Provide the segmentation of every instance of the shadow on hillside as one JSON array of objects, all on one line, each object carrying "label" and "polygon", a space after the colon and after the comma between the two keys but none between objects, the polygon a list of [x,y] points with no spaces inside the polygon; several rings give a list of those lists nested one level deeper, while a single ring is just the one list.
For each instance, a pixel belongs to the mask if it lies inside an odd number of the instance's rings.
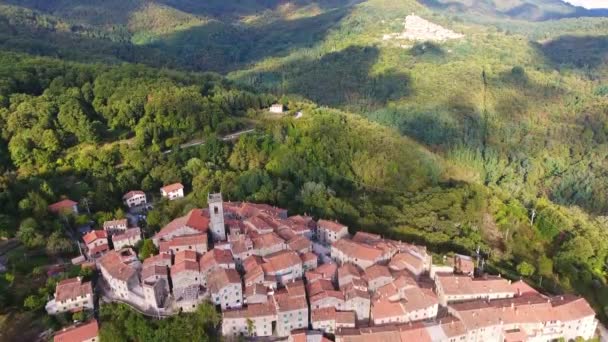
[{"label": "shadow on hillside", "polygon": [[121,36],[121,41],[98,31],[84,32],[74,32],[52,29],[43,29],[25,23],[17,22],[0,13],[0,28],[5,28],[0,31],[0,47],[4,50],[56,57],[83,62],[116,62],[121,61],[144,64],[156,67],[166,67],[188,70],[226,72],[237,69],[244,64],[253,63],[268,57],[284,56],[295,49],[311,47],[324,39],[331,28],[338,24],[351,9],[347,7],[325,12],[315,16],[289,20],[276,20],[264,24],[247,26],[228,24],[218,20],[211,20],[204,25],[171,34],[147,45],[132,45],[128,40],[128,36]]},{"label": "shadow on hillside", "polygon": [[556,68],[565,67],[571,67],[585,69],[595,69],[608,62],[608,36],[562,36],[558,38],[542,44],[537,43],[536,45],[539,50]]},{"label": "shadow on hillside", "polygon": [[187,13],[218,18],[237,18],[257,14],[267,10],[272,10],[282,5],[302,7],[310,5],[315,5],[322,10],[328,10],[342,7],[346,4],[344,0],[325,0],[321,1],[315,0],[297,0],[287,3],[283,0],[247,0],[243,1],[211,0],[161,0],[160,3],[174,8]]},{"label": "shadow on hillside", "polygon": [[269,90],[279,93],[288,93],[299,94],[319,103],[319,104],[361,110],[371,110],[383,105],[389,101],[410,95],[411,91],[411,81],[409,75],[401,72],[387,71],[375,75],[372,70],[379,57],[379,50],[375,47],[352,46],[346,49],[324,55],[317,59],[311,59],[303,58],[280,66],[271,71],[256,73],[241,77],[238,81],[255,86],[264,86],[270,84]]},{"label": "shadow on hillside", "polygon": [[233,25],[218,21],[211,21],[207,24],[168,35],[147,46],[167,52],[174,56],[181,64],[196,70],[204,70],[209,69],[222,72],[234,70],[243,64],[254,63],[269,57],[279,57],[284,56],[295,49],[311,47],[324,39],[331,28],[338,24],[349,12],[351,8],[343,8],[325,12],[316,16],[290,20],[276,20],[263,25]]}]

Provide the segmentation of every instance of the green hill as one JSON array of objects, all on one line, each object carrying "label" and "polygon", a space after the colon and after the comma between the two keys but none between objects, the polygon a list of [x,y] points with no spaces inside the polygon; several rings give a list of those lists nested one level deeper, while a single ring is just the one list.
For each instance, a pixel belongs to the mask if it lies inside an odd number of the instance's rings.
[{"label": "green hill", "polygon": [[[3,51],[0,75],[0,117],[4,127],[0,147],[6,179],[5,218],[11,228],[36,213],[35,205],[64,192],[76,197],[95,196],[96,210],[113,211],[122,192],[134,186],[152,190],[167,182],[181,180],[194,191],[186,206],[162,207],[152,215],[153,227],[195,205],[204,205],[203,193],[219,189],[230,199],[267,202],[287,207],[292,211],[339,219],[355,227],[427,244],[435,251],[471,252],[478,246],[491,255],[490,268],[517,279],[516,266],[524,260],[538,269],[529,279],[550,292],[576,291],[589,297],[604,320],[606,311],[607,200],[608,148],[608,20],[601,11],[587,11],[556,0],[492,0],[242,1],[107,1],[0,1],[0,47]],[[412,13],[464,36],[444,41],[411,41],[394,38],[404,29],[404,18]],[[253,122],[259,131],[232,144],[224,144],[212,137]],[[305,118],[268,118],[260,108],[279,100],[294,112],[302,109]],[[213,142],[191,151],[176,149],[180,142],[205,137]],[[179,151],[162,155],[167,147]]]}]

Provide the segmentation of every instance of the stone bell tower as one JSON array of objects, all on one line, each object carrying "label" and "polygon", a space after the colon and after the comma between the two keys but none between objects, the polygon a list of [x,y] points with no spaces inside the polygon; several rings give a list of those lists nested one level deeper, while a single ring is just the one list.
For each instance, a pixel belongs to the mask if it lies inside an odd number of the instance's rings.
[{"label": "stone bell tower", "polygon": [[226,240],[226,235],[224,219],[223,208],[223,202],[221,193],[210,193],[208,196],[208,200],[210,220],[210,228],[212,235],[213,241],[221,241]]}]

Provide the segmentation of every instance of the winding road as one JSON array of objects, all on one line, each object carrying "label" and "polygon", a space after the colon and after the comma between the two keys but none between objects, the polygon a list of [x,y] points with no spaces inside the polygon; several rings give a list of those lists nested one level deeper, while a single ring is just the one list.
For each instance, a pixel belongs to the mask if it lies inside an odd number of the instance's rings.
[{"label": "winding road", "polygon": [[[256,130],[254,129],[256,128],[251,128],[247,129],[228,134],[220,138],[223,141],[231,141],[236,139],[242,135],[250,133]],[[202,145],[206,142],[205,141],[204,139],[197,139],[199,140],[194,140],[180,145],[180,149],[196,146]],[[163,154],[167,154],[172,152],[171,148],[162,152]]]}]

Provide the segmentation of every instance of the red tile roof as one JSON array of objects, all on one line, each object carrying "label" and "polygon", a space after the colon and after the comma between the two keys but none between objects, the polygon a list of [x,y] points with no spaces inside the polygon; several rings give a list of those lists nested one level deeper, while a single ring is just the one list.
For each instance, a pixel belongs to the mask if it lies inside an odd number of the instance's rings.
[{"label": "red tile roof", "polygon": [[80,296],[93,295],[92,285],[90,281],[83,283],[81,278],[77,277],[63,280],[58,283],[56,287],[55,294],[55,300],[60,302],[69,299],[75,299]]},{"label": "red tile roof", "polygon": [[147,267],[153,265],[159,265],[170,266],[171,264],[171,255],[164,253],[153,256],[151,256],[143,261],[143,267]]},{"label": "red tile roof", "polygon": [[374,262],[379,259],[383,255],[382,250],[376,248],[365,244],[357,243],[351,240],[343,238],[335,242],[332,247],[340,251],[344,254],[352,258]]},{"label": "red tile roof", "polygon": [[176,191],[184,188],[184,186],[180,183],[175,183],[167,185],[161,187],[161,191],[168,193]]},{"label": "red tile roof", "polygon": [[380,235],[376,234],[359,231],[357,232],[356,232],[352,239],[354,242],[361,243],[371,243],[377,241],[382,240],[382,237]]},{"label": "red tile roof", "polygon": [[93,320],[84,324],[72,326],[60,331],[56,332],[54,338],[54,342],[80,342],[89,340],[98,336],[99,329],[98,324],[96,320]]},{"label": "red tile roof", "polygon": [[198,256],[196,251],[190,250],[182,250],[184,251],[180,251],[175,254],[175,264],[188,260],[196,262],[198,260]]},{"label": "red tile roof", "polygon": [[276,315],[276,311],[275,304],[269,300],[267,303],[251,304],[241,309],[231,310],[226,310],[222,312],[223,319],[236,318],[251,318],[268,316],[272,316]]},{"label": "red tile roof", "polygon": [[304,310],[304,309],[308,310],[308,304],[305,296],[296,296],[290,295],[287,291],[282,293],[277,293],[274,295],[274,299],[277,306],[277,312],[285,312],[297,310]]},{"label": "red tile roof", "polygon": [[367,280],[369,282],[376,279],[383,278],[392,278],[392,276],[387,266],[379,265],[375,264],[368,268],[364,271],[365,277]]},{"label": "red tile roof", "polygon": [[206,211],[202,209],[193,209],[186,215],[175,219],[170,222],[154,235],[154,239],[160,239],[178,230],[183,227],[189,227],[201,233],[206,233],[209,228],[209,218],[206,216],[208,215]]},{"label": "red tile roof", "polygon": [[87,245],[97,240],[98,239],[107,239],[107,235],[106,231],[102,230],[93,230],[83,236],[84,241]]},{"label": "red tile roof", "polygon": [[401,301],[392,302],[385,298],[372,302],[371,315],[374,320],[403,316],[407,313]]},{"label": "red tile roof", "polygon": [[204,246],[204,249],[207,249],[207,243],[208,241],[207,234],[195,234],[189,235],[175,237],[168,241],[161,241],[159,244],[159,251],[162,253],[166,253],[173,249],[178,247],[189,246]]},{"label": "red tile roof", "polygon": [[128,281],[131,277],[135,275],[136,271],[134,268],[122,262],[120,254],[116,251],[110,251],[101,257],[99,262],[102,267],[114,278],[118,279],[122,281]]},{"label": "red tile roof", "polygon": [[269,248],[280,244],[284,244],[286,242],[278,236],[278,235],[273,232],[271,233],[263,234],[259,235],[252,239],[253,243],[254,249],[260,249]]},{"label": "red tile roof", "polygon": [[133,227],[135,228],[130,228],[124,231],[123,233],[112,236],[112,240],[113,242],[118,241],[131,239],[139,237],[141,237],[141,229],[138,227]]},{"label": "red tile roof", "polygon": [[145,280],[151,277],[157,277],[155,276],[163,277],[163,278],[168,276],[168,268],[165,266],[152,265],[150,266],[145,267],[142,269],[141,276],[142,280]]},{"label": "red tile roof", "polygon": [[172,266],[171,269],[171,276],[174,276],[181,273],[186,271],[190,271],[199,272],[199,265],[197,262],[190,260],[185,260],[181,262]]},{"label": "red tile roof", "polygon": [[265,273],[275,273],[288,268],[293,267],[297,265],[301,265],[301,260],[299,256],[296,252],[292,251],[280,251],[263,259],[267,262],[261,265]]},{"label": "red tile roof", "polygon": [[346,228],[347,230],[347,226],[346,226],[334,221],[324,220],[319,220],[317,223],[318,228],[327,229],[325,230],[330,230],[337,233],[341,231]]},{"label": "red tile roof", "polygon": [[133,197],[133,196],[140,195],[145,195],[145,193],[143,191],[139,190],[132,190],[123,195],[123,200],[129,199]]},{"label": "red tile roof", "polygon": [[215,248],[207,252],[199,260],[201,272],[206,272],[217,266],[222,265],[230,265],[234,264],[234,259],[231,250],[223,250]]},{"label": "red tile roof", "polygon": [[117,226],[124,226],[126,227],[128,223],[128,220],[126,219],[118,219],[114,220],[104,221],[103,226],[104,230],[106,230],[112,227]]},{"label": "red tile roof", "polygon": [[52,204],[48,206],[48,210],[54,213],[59,213],[63,211],[72,211],[73,207],[79,203],[69,199],[65,199],[58,202]]},{"label": "red tile roof", "polygon": [[217,269],[209,274],[207,283],[209,288],[212,293],[218,293],[224,288],[229,285],[237,284],[241,286],[241,279],[237,271],[233,269]]},{"label": "red tile roof", "polygon": [[441,287],[445,295],[470,295],[494,293],[510,293],[515,295],[517,290],[513,288],[508,280],[498,277],[493,277],[485,279],[474,279],[468,276],[450,275],[437,274],[436,281]]}]

